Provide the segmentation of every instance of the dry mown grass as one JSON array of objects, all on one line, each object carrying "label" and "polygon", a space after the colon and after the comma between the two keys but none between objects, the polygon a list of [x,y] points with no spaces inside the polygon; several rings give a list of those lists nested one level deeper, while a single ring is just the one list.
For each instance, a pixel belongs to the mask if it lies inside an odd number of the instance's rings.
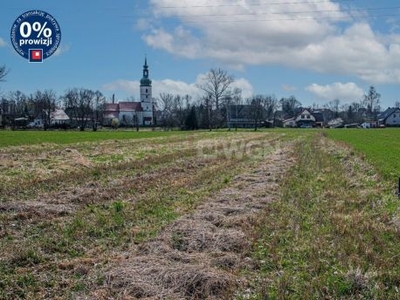
[{"label": "dry mown grass", "polygon": [[12,147],[0,149],[0,200],[5,202],[18,196],[23,200],[31,198],[38,195],[42,192],[57,191],[78,185],[84,185],[90,180],[96,181],[105,184],[113,178],[133,174],[138,170],[146,171],[150,168],[173,161],[178,157],[195,156],[196,141],[192,137],[185,140],[181,137],[169,137],[168,140],[160,138],[150,139],[141,142],[136,140],[132,141],[105,141],[97,143],[85,143],[66,146],[49,145]]},{"label": "dry mown grass", "polygon": [[[117,298],[129,293],[131,297],[138,297],[142,288],[143,298],[150,285],[157,288],[151,293],[171,293],[172,297],[198,297],[202,294],[211,296],[222,290],[220,286],[232,287],[236,284],[234,275],[223,270],[235,268],[241,261],[240,252],[248,247],[245,236],[236,229],[249,226],[246,218],[251,218],[253,211],[259,211],[263,204],[259,199],[267,199],[265,190],[255,189],[256,193],[241,186],[246,179],[234,179],[232,190],[224,190],[231,198],[209,201],[215,205],[206,209],[199,208],[195,214],[168,227],[170,223],[181,215],[190,213],[212,193],[229,185],[233,176],[247,169],[250,173],[260,160],[268,156],[270,151],[263,156],[241,155],[199,155],[197,141],[187,141],[180,137],[172,140],[155,139],[139,146],[139,140],[119,142],[118,156],[109,155],[117,144],[109,142],[62,147],[50,145],[48,150],[35,147],[8,153],[6,148],[1,150],[3,156],[13,161],[13,166],[3,160],[0,175],[6,181],[1,185],[0,220],[0,249],[3,255],[0,259],[0,298],[11,299],[75,298],[77,294],[95,299],[108,296]],[[224,153],[227,144],[238,142],[245,143],[258,142],[264,146],[280,136],[263,133],[240,133],[228,135],[218,134],[194,136],[207,144],[212,142],[214,148],[203,150],[202,154]],[[118,276],[117,272],[130,272],[129,268],[119,267],[121,261],[132,265],[152,261],[165,266],[164,273],[160,272],[154,282],[148,278],[151,267],[141,271],[134,267],[131,272],[140,272],[142,278],[140,292],[129,292],[130,287],[137,284]],[[248,207],[241,207],[243,193],[237,198],[232,196],[242,189],[248,193]],[[263,185],[263,180],[259,176],[265,176],[262,169],[260,174],[254,173],[248,183]],[[147,243],[163,226],[167,226],[157,238]],[[169,255],[154,254],[158,249],[168,250]],[[38,163],[33,162],[39,151],[42,158]],[[206,259],[199,261],[202,254],[210,261],[205,263]],[[200,271],[197,275],[193,273],[198,266]],[[213,274],[220,274],[219,280],[214,278]],[[183,265],[188,269],[186,274],[182,269]],[[191,264],[198,260],[201,265]],[[204,253],[213,253],[210,257]]]},{"label": "dry mown grass", "polygon": [[233,299],[236,287],[245,285],[245,280],[237,273],[242,268],[253,268],[252,260],[247,255],[251,247],[252,237],[254,230],[256,216],[272,201],[278,192],[279,188],[278,182],[285,171],[293,162],[290,157],[290,147],[284,151],[280,149],[269,156],[255,168],[234,178],[230,187],[225,188],[214,194],[202,204],[192,213],[181,218],[164,228],[158,236],[143,244],[138,247],[105,270],[106,276],[103,285],[91,287],[91,291],[88,298],[95,297],[103,299]]}]

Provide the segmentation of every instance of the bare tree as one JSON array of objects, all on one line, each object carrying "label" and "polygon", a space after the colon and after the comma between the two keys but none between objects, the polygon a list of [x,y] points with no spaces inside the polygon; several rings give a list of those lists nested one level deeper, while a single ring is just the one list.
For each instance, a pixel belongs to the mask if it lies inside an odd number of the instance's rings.
[{"label": "bare tree", "polygon": [[63,97],[65,106],[74,120],[76,121],[81,131],[84,131],[87,126],[89,122],[93,122],[93,115],[96,98],[96,93],[91,90],[82,88],[78,89],[74,88],[67,91]]},{"label": "bare tree", "polygon": [[45,90],[44,92],[40,91],[36,91],[33,96],[33,100],[35,104],[35,110],[37,114],[42,116],[44,130],[46,130],[50,127],[51,123],[51,113],[55,110],[56,106],[57,97],[55,92],[51,90]]},{"label": "bare tree", "polygon": [[400,108],[400,101],[396,101],[395,104],[395,106],[396,108]]},{"label": "bare tree", "polygon": [[184,127],[186,118],[190,107],[190,96],[188,95],[183,96],[177,95],[173,98],[173,113],[176,117],[178,122],[179,127],[182,128]]},{"label": "bare tree", "polygon": [[274,116],[278,106],[278,102],[277,98],[273,95],[266,95],[264,101],[264,106],[266,114],[266,118],[269,120],[271,120]]},{"label": "bare tree", "polygon": [[342,110],[345,117],[344,119],[348,122],[351,123],[353,123],[355,119],[356,114],[355,113],[354,108],[351,104],[349,105],[343,105],[341,109]]},{"label": "bare tree", "polygon": [[202,123],[203,127],[209,127],[207,128],[211,131],[214,126],[213,117],[212,102],[212,98],[210,95],[206,95],[201,98],[201,104],[200,106],[203,111],[204,111]]},{"label": "bare tree", "polygon": [[223,119],[226,119],[227,124],[229,131],[231,128],[230,129],[231,121],[230,123],[231,115],[231,109],[237,105],[241,104],[243,100],[242,97],[242,90],[239,88],[234,88],[231,94],[226,96],[223,101],[224,107],[226,109],[223,110],[224,114],[222,115]]},{"label": "bare tree", "polygon": [[203,103],[206,104],[207,110],[211,112],[211,110],[215,108],[215,112],[214,117],[218,123],[222,122],[221,118],[220,109],[221,103],[228,97],[232,96],[232,91],[230,88],[235,78],[226,71],[219,68],[217,69],[212,69],[207,73],[205,77],[200,84],[197,85],[198,88],[204,92]]},{"label": "bare tree", "polygon": [[301,103],[294,97],[296,96],[291,96],[288,98],[281,98],[279,102],[281,106],[284,117],[284,118],[288,118],[293,116],[295,113],[296,109],[300,107],[301,105]]},{"label": "bare tree", "polygon": [[227,71],[223,70],[219,68],[217,69],[211,69],[206,75],[202,83],[198,85],[198,88],[205,92],[206,95],[211,97],[215,104],[215,107],[218,111],[220,103],[223,99],[231,94],[230,87],[234,81],[234,77],[232,75],[228,75]]},{"label": "bare tree", "polygon": [[8,97],[9,101],[13,103],[16,116],[17,115],[21,115],[19,116],[26,115],[27,115],[27,111],[26,113],[27,107],[27,96],[23,93],[20,91],[16,91],[14,92],[10,92]]},{"label": "bare tree", "polygon": [[363,111],[365,111],[365,108],[362,102],[362,101],[358,102],[353,102],[350,104],[351,110],[351,121],[349,122],[356,122],[360,123],[364,120],[364,116]]},{"label": "bare tree", "polygon": [[162,111],[167,111],[172,112],[173,105],[174,95],[169,93],[160,93],[159,95],[159,99],[157,99],[159,103],[159,109]]},{"label": "bare tree", "polygon": [[256,95],[251,98],[247,100],[248,103],[251,107],[250,112],[250,116],[252,120],[254,123],[254,130],[257,131],[257,130],[260,126],[261,122],[265,119],[266,115],[266,111],[265,108],[267,101],[268,96],[260,95]]},{"label": "bare tree", "polygon": [[174,105],[174,97],[172,94],[168,93],[160,93],[159,97],[157,100],[159,108],[162,113],[162,124],[166,130],[167,129],[170,128],[174,126],[174,117],[173,113]]},{"label": "bare tree", "polygon": [[328,109],[329,109],[334,112],[335,116],[335,118],[337,118],[339,117],[339,113],[340,101],[339,99],[335,99],[331,101],[330,101],[325,105],[323,106]]},{"label": "bare tree", "polygon": [[378,93],[377,92],[373,86],[370,86],[370,88],[367,94],[364,95],[364,103],[367,109],[368,115],[370,117],[376,117],[380,110],[380,105],[379,107],[380,99],[381,95]]}]

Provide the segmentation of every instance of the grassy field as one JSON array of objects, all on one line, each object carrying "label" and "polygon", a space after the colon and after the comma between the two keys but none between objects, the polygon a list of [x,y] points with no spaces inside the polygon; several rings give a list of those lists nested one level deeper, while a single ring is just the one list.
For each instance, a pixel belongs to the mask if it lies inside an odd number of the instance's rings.
[{"label": "grassy field", "polygon": [[83,132],[73,131],[18,131],[0,130],[0,147],[27,145],[32,145],[44,143],[67,144],[85,142],[92,142],[108,140],[128,140],[140,138],[165,137],[172,135],[178,135],[184,133],[181,131],[150,131],[150,130],[135,132],[137,131],[123,131],[119,130],[113,131],[87,131]]},{"label": "grassy field", "polygon": [[[250,299],[315,299],[399,299],[400,269],[397,262],[400,255],[400,216],[399,203],[392,182],[387,182],[363,157],[367,155],[372,162],[377,163],[374,159],[383,160],[386,151],[380,152],[378,156],[368,156],[369,151],[365,154],[326,139],[322,133],[310,138],[302,144],[297,146],[296,155],[298,164],[282,183],[281,199],[268,207],[264,216],[260,221],[259,236],[254,244],[253,254],[260,267],[260,272],[253,286],[262,290],[251,295]],[[327,136],[334,135],[340,140],[348,138],[351,143],[356,141],[348,135],[364,132],[331,131]],[[385,134],[396,136],[397,132],[389,131]],[[394,149],[386,149],[390,154]],[[378,138],[373,145],[380,142]],[[372,142],[374,137],[368,136]]]},{"label": "grassy field", "polygon": [[[34,132],[44,143],[27,145],[24,138],[27,133],[13,132],[14,138],[19,137],[24,145],[19,147],[4,147],[0,149],[0,253],[0,299],[12,299],[75,298],[78,293],[87,293],[107,284],[107,278],[101,274],[117,257],[136,251],[137,246],[156,236],[160,229],[193,210],[213,193],[227,186],[233,177],[252,167],[265,156],[256,154],[277,140],[286,140],[292,138],[286,134],[235,132],[205,132],[172,134],[154,133],[156,137],[139,138],[141,133],[119,133],[125,137],[131,135],[137,139],[115,139],[80,143],[49,143],[48,132]],[[64,133],[76,141],[82,133]],[[120,291],[111,291],[109,296],[118,298]],[[88,133],[83,134],[97,136],[104,133]],[[53,133],[57,141],[65,140]]]},{"label": "grassy field", "polygon": [[387,179],[390,180],[400,177],[400,161],[399,157],[400,145],[400,128],[385,128],[387,129],[377,130],[372,129],[370,130],[351,129],[341,130],[327,130],[326,133],[328,137],[338,141],[341,141],[351,146],[360,154],[365,156],[369,162],[373,164],[379,171],[379,173]]},{"label": "grassy field", "polygon": [[399,299],[400,269],[397,263],[400,252],[400,212],[393,179],[399,166],[395,152],[399,144],[399,130],[278,130],[225,132],[68,132],[0,132],[0,299],[75,299],[80,297],[94,299],[208,299]]}]

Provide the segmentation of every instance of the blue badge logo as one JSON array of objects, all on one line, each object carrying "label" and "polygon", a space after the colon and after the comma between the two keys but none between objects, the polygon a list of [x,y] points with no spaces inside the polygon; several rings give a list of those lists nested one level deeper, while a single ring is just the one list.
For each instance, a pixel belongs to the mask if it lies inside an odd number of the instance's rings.
[{"label": "blue badge logo", "polygon": [[61,32],[59,24],[53,16],[41,10],[31,10],[20,15],[15,21],[11,28],[11,41],[14,48],[20,55],[32,63],[43,62],[43,60],[48,58],[56,52],[60,44],[61,38]]}]

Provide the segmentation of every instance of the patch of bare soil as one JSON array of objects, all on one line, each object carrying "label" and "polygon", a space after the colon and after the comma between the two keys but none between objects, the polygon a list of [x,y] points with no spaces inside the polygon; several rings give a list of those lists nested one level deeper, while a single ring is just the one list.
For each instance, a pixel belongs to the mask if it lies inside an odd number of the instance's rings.
[{"label": "patch of bare soil", "polygon": [[194,213],[184,216],[164,228],[157,237],[139,246],[128,253],[121,254],[120,259],[115,262],[104,271],[105,279],[103,285],[94,285],[89,293],[79,299],[231,299],[236,288],[245,284],[245,279],[240,277],[238,270],[244,267],[253,268],[252,261],[247,255],[252,241],[252,230],[257,216],[262,213],[268,204],[278,197],[280,187],[279,183],[281,178],[294,163],[291,145],[286,145],[268,156],[254,169],[234,178],[228,188],[219,191],[198,207]]}]

